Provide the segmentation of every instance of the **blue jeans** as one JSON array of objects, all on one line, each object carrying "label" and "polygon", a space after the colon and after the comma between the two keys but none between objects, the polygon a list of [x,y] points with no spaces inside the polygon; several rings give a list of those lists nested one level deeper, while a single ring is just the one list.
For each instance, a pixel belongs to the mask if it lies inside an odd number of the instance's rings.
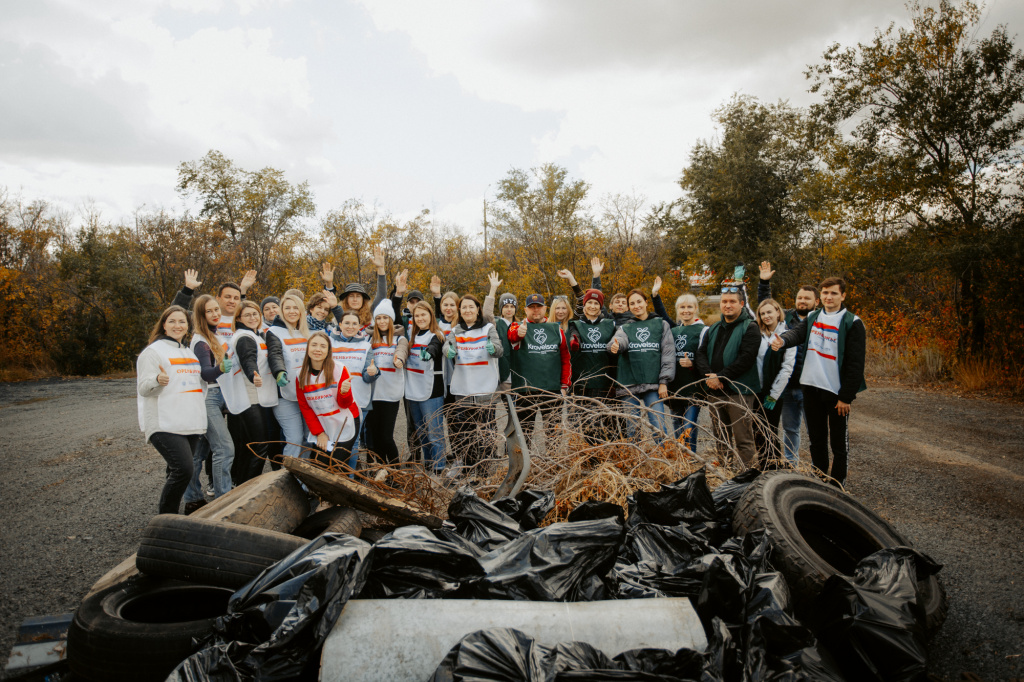
[{"label": "blue jeans", "polygon": [[445,466],[444,438],[443,425],[443,396],[420,401],[406,400],[409,411],[409,417],[412,421],[413,427],[419,434],[424,457],[424,467],[429,471],[441,471]]},{"label": "blue jeans", "polygon": [[698,429],[697,424],[700,411],[700,405],[690,403],[681,399],[674,399],[670,405],[670,412],[674,428],[673,432],[676,439],[680,438],[686,430],[691,430],[686,440],[686,445],[692,452],[696,452]]},{"label": "blue jeans", "polygon": [[287,442],[283,450],[283,456],[299,457],[302,452],[304,457],[309,457],[309,452],[303,450],[299,444],[303,443],[306,435],[306,429],[298,402],[281,398],[273,409],[274,415],[280,427],[281,439]]},{"label": "blue jeans", "polygon": [[[641,406],[650,408],[647,414],[649,420],[654,430],[655,441],[660,444],[664,442],[667,436],[672,433],[671,418],[666,412],[665,404],[659,397],[657,389],[643,393],[638,396],[631,393],[625,397],[624,403],[635,405],[639,409]],[[631,422],[628,428],[629,435],[634,438],[639,434],[636,424]],[[636,409],[637,416],[641,415],[641,410]]]},{"label": "blue jeans", "polygon": [[194,472],[184,496],[185,503],[204,499],[200,478],[203,461],[212,454],[213,487],[217,498],[230,491],[232,487],[231,470],[234,458],[234,449],[233,442],[221,410],[224,402],[221,390],[215,383],[208,387],[205,401],[207,416],[207,430],[205,435],[199,439],[193,455]]},{"label": "blue jeans", "polygon": [[801,421],[804,411],[804,401],[803,390],[798,387],[788,387],[782,394],[781,423],[784,433],[784,457],[795,466],[799,461],[800,433]]}]

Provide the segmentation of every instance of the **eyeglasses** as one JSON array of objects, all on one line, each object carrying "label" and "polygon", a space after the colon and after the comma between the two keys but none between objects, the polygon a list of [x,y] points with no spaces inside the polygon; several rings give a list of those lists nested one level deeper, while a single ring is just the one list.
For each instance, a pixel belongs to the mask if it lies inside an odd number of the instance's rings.
[{"label": "eyeglasses", "polygon": [[261,316],[256,312],[247,312],[240,316],[241,319],[257,319]]},{"label": "eyeglasses", "polygon": [[739,293],[741,289],[737,286],[730,286],[726,287],[722,287],[721,293]]}]

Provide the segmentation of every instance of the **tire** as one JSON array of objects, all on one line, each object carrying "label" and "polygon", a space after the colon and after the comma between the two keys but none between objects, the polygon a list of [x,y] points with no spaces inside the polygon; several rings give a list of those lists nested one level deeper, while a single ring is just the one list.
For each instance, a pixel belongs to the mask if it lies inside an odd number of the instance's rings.
[{"label": "tire", "polygon": [[[297,527],[308,513],[308,498],[295,478],[283,469],[258,476],[235,488],[191,514],[189,518],[229,522],[286,533]],[[86,597],[91,596],[138,573],[136,566],[137,557],[132,555],[99,579],[92,587]]]},{"label": "tire", "polygon": [[360,538],[372,544],[374,544],[382,539],[394,531],[394,527],[385,528],[379,527],[372,527],[363,529]]},{"label": "tire", "polygon": [[336,506],[322,510],[311,515],[292,531],[292,535],[311,540],[325,533],[344,533],[359,538],[362,530],[362,522],[358,511],[350,508]]},{"label": "tire", "polygon": [[69,665],[76,679],[107,682],[162,681],[183,660],[196,651],[192,640],[211,633],[215,619],[226,613],[231,590],[143,576],[137,576],[92,595],[82,602],[68,630],[67,651]]},{"label": "tire", "polygon": [[[786,577],[798,609],[809,610],[820,593],[827,578],[835,574],[852,575],[856,565],[861,559],[881,549],[912,545],[875,514],[845,493],[812,477],[788,471],[764,473],[753,482],[738,503],[733,516],[733,530],[740,536],[764,528],[772,545],[771,563]],[[933,575],[919,582],[927,632],[934,635],[945,619],[949,605],[939,577]]]},{"label": "tire", "polygon": [[236,524],[167,514],[155,516],[145,531],[136,561],[137,569],[144,574],[203,584],[234,588],[243,586],[279,560],[307,544],[306,540],[293,535]]}]

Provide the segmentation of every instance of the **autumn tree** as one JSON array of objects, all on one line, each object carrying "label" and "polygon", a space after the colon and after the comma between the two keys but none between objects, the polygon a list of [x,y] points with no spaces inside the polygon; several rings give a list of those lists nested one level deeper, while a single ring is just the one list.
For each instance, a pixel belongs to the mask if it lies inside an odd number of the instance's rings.
[{"label": "autumn tree", "polygon": [[230,240],[230,244],[240,252],[246,265],[250,265],[261,273],[266,273],[279,243],[299,228],[301,220],[315,215],[315,205],[307,183],[293,184],[286,180],[283,171],[268,167],[253,172],[240,168],[218,151],[212,150],[199,161],[184,162],[179,166],[177,190],[184,198],[197,200],[200,204],[200,215],[211,218]]},{"label": "autumn tree", "polygon": [[975,3],[941,1],[937,9],[911,3],[912,26],[878,30],[871,42],[847,48],[835,43],[825,51],[822,62],[805,72],[822,101],[811,109],[817,119],[827,125],[854,124],[849,134],[829,148],[829,162],[835,173],[835,185],[866,227],[884,228],[927,245],[918,258],[941,259],[957,282],[956,297],[960,349],[980,353],[986,345],[985,293],[993,283],[987,274],[987,262],[995,253],[995,247],[1015,225],[1020,212],[1024,137],[1024,57],[1002,25],[979,40],[981,12]]}]

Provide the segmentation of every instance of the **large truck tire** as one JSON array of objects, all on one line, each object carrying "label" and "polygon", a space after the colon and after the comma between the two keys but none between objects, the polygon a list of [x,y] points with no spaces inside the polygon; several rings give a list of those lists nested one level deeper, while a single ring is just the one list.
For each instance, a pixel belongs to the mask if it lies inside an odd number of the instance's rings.
[{"label": "large truck tire", "polygon": [[308,543],[305,539],[292,535],[238,524],[207,520],[171,514],[155,516],[144,532],[136,563],[138,570],[144,574],[210,585],[235,588],[245,585],[271,565]]},{"label": "large truck tire", "polygon": [[[870,510],[845,493],[810,476],[788,471],[765,472],[751,484],[737,504],[733,518],[733,530],[740,536],[764,528],[772,545],[771,564],[786,577],[797,608],[808,609],[821,592],[827,578],[835,574],[852,575],[856,565],[863,558],[881,549],[899,546],[910,546],[910,542]],[[943,586],[937,576],[933,575],[919,581],[927,632],[934,635],[946,618],[948,603]]]},{"label": "large truck tire", "polygon": [[87,597],[79,607],[68,630],[67,645],[68,664],[76,678],[96,682],[133,682],[162,681],[183,660],[196,651],[192,640],[211,633],[215,619],[225,614],[232,590],[213,586],[197,585],[153,577],[136,576]]},{"label": "large truck tire", "polygon": [[[298,482],[290,473],[282,469],[258,476],[237,487],[191,514],[189,518],[222,521],[287,533],[297,527],[309,512],[308,498]],[[86,597],[93,595],[138,573],[136,566],[137,557],[133,554],[102,577],[93,585]]]},{"label": "large truck tire", "polygon": [[315,513],[309,516],[292,531],[292,535],[311,540],[325,533],[340,533],[360,537],[362,530],[362,522],[359,512],[350,508],[334,506]]}]

